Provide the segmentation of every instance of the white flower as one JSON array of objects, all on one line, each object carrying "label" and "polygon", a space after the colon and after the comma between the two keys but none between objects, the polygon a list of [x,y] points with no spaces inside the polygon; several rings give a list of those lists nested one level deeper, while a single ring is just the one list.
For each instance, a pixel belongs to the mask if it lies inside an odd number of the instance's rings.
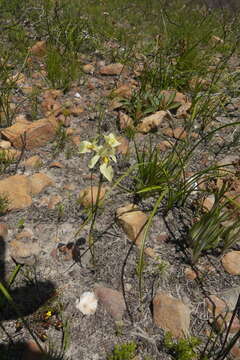
[{"label": "white flower", "polygon": [[117,160],[115,155],[116,147],[120,145],[120,142],[118,142],[114,134],[110,133],[109,135],[104,135],[105,144],[98,146],[96,142],[83,141],[79,147],[79,153],[81,154],[88,153],[94,151],[95,153],[94,157],[89,161],[88,168],[93,169],[100,159],[101,162],[100,169],[101,174],[109,181],[111,182],[113,178],[114,172],[112,166],[110,165],[110,161],[116,162]]},{"label": "white flower", "polygon": [[96,311],[98,303],[98,301],[96,295],[92,292],[84,292],[80,297],[80,299],[77,299],[75,303],[76,308],[81,311],[84,315],[93,315]]}]

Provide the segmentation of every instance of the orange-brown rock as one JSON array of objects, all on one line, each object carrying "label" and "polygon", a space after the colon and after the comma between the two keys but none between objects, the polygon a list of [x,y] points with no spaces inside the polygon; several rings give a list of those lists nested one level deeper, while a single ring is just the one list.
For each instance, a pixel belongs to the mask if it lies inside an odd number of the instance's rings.
[{"label": "orange-brown rock", "polygon": [[88,74],[92,74],[91,75],[93,74],[95,70],[95,66],[92,64],[87,64],[85,65],[84,65],[82,69],[84,70],[82,71]]},{"label": "orange-brown rock", "polygon": [[119,136],[121,137],[117,137],[117,141],[121,144],[116,147],[116,152],[125,155],[128,153],[129,149],[129,142],[127,138],[125,137]]},{"label": "orange-brown rock", "polygon": [[[81,190],[79,194],[79,203],[85,207],[91,207],[91,206],[96,204],[98,192],[98,187],[96,186],[91,186]],[[101,187],[101,189],[99,195],[99,201],[103,200],[105,196],[107,189],[106,187]]]},{"label": "orange-brown rock", "polygon": [[183,337],[187,336],[189,332],[190,318],[190,309],[181,301],[164,292],[158,292],[155,296],[153,300],[153,315],[154,323],[161,328],[166,331],[170,331],[173,336],[177,338]]},{"label": "orange-brown rock", "polygon": [[2,135],[10,141],[14,147],[20,149],[25,146],[26,149],[28,150],[45,145],[45,144],[54,139],[58,125],[58,124],[55,118],[52,117],[47,119],[41,119],[29,124],[23,123],[18,122],[6,129],[2,130]]},{"label": "orange-brown rock", "polygon": [[100,74],[105,75],[120,75],[122,73],[124,65],[120,63],[112,63],[114,64],[105,65],[107,66],[102,66],[100,69]]},{"label": "orange-brown rock", "polygon": [[54,184],[53,180],[50,177],[43,173],[36,173],[29,177],[30,185],[30,191],[32,195],[38,194],[45,189],[50,186],[53,186]]},{"label": "orange-brown rock", "polygon": [[116,217],[118,222],[121,226],[128,237],[131,240],[135,242],[137,246],[141,246],[141,242],[144,234],[144,228],[147,222],[148,218],[146,214],[145,214],[141,211],[133,204],[129,204],[127,205],[117,209],[116,212]]},{"label": "orange-brown rock", "polygon": [[124,113],[120,111],[118,117],[119,117],[119,121],[120,129],[123,130],[130,127],[131,128],[133,128],[134,127],[133,120],[131,117]]},{"label": "orange-brown rock", "polygon": [[29,178],[23,175],[14,175],[0,181],[0,195],[6,195],[9,201],[8,208],[8,210],[13,210],[26,208],[32,204],[32,199],[30,193],[30,186],[31,186]]},{"label": "orange-brown rock", "polygon": [[26,168],[38,168],[42,166],[42,161],[40,157],[41,156],[36,155],[34,156],[33,156],[24,161],[23,163]]},{"label": "orange-brown rock", "polygon": [[137,130],[138,131],[145,134],[153,130],[155,130],[159,127],[163,120],[168,118],[169,116],[167,112],[165,111],[159,111],[155,113],[142,119],[140,124],[138,125]]},{"label": "orange-brown rock", "polygon": [[46,41],[44,40],[40,40],[42,41],[38,41],[31,47],[30,52],[33,55],[37,57],[42,57],[46,55]]},{"label": "orange-brown rock", "polygon": [[232,251],[223,256],[222,260],[222,264],[224,268],[229,274],[234,275],[240,275],[240,251]]}]

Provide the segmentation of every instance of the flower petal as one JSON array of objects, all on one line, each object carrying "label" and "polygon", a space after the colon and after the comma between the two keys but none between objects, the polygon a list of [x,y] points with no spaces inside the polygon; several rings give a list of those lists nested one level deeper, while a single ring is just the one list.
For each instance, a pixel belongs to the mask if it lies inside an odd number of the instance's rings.
[{"label": "flower petal", "polygon": [[105,138],[105,142],[112,148],[119,146],[120,144],[117,140],[114,134],[112,133],[108,134],[110,135],[105,135],[104,138]]},{"label": "flower petal", "polygon": [[95,166],[98,161],[100,157],[99,155],[95,155],[89,162],[88,167],[91,169]]},{"label": "flower petal", "polygon": [[87,153],[91,152],[92,150],[92,143],[87,141],[82,141],[79,146],[79,152],[80,154]]},{"label": "flower petal", "polygon": [[113,170],[112,166],[108,165],[105,163],[103,163],[100,167],[100,171],[105,178],[109,181],[111,182],[113,178],[114,173]]}]

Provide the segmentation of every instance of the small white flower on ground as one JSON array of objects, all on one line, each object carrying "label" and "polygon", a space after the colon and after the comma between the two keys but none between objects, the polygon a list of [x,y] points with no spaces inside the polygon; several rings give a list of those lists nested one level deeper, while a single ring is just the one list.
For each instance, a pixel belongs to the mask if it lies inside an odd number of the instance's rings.
[{"label": "small white flower on ground", "polygon": [[75,304],[77,309],[81,311],[84,315],[92,315],[96,312],[98,301],[94,293],[92,292],[84,292],[80,297],[80,299],[77,299]]}]

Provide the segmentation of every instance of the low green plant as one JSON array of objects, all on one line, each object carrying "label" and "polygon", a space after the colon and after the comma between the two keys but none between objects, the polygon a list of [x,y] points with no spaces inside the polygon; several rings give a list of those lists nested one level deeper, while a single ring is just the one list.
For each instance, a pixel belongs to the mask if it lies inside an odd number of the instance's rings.
[{"label": "low green plant", "polygon": [[66,129],[63,124],[60,124],[56,132],[55,141],[53,144],[53,151],[54,155],[56,155],[60,153],[65,147],[69,140],[69,136],[66,131]]},{"label": "low green plant", "polygon": [[[203,252],[210,249],[213,249],[221,245],[223,251],[224,251],[235,243],[238,239],[238,235],[240,228],[240,224],[238,219],[232,221],[233,211],[226,207],[234,200],[229,200],[225,195],[227,190],[227,186],[225,183],[220,190],[215,191],[214,195],[215,199],[212,208],[201,216],[200,220],[193,225],[189,231],[189,243],[192,248],[192,262],[196,263]],[[223,226],[225,222],[227,225]],[[230,222],[230,225],[227,223]]]},{"label": "low green plant", "polygon": [[5,214],[8,208],[9,204],[10,203],[7,195],[5,194],[0,194],[0,215],[1,215]]},{"label": "low green plant", "polygon": [[138,124],[140,119],[148,115],[160,110],[172,110],[178,107],[180,104],[174,101],[175,96],[176,92],[173,91],[171,95],[166,99],[165,95],[159,91],[155,93],[154,89],[141,89],[134,92],[130,99],[120,99],[122,105],[123,111],[124,109],[134,121],[134,125]]},{"label": "low green plant", "polygon": [[119,345],[115,345],[113,350],[112,353],[107,356],[107,360],[130,360],[134,358],[136,354],[136,352],[137,346],[135,342],[130,342],[125,344]]},{"label": "low green plant", "polygon": [[48,48],[46,57],[46,61],[47,79],[51,84],[54,88],[61,89],[65,92],[70,88],[72,81],[76,80],[79,75],[79,65],[76,58],[75,54],[68,53],[64,54],[56,48],[52,46]]},{"label": "low green plant", "polygon": [[[182,338],[178,340],[174,340],[170,332],[165,333],[164,342],[164,346],[168,349],[175,360],[193,360],[198,358],[199,350],[198,352],[198,347],[201,343],[201,341],[199,338],[195,337]],[[206,357],[205,360],[207,360]]]},{"label": "low green plant", "polygon": [[0,175],[5,173],[8,169],[15,161],[14,155],[13,155],[9,152],[6,150],[1,150],[0,148]]}]

